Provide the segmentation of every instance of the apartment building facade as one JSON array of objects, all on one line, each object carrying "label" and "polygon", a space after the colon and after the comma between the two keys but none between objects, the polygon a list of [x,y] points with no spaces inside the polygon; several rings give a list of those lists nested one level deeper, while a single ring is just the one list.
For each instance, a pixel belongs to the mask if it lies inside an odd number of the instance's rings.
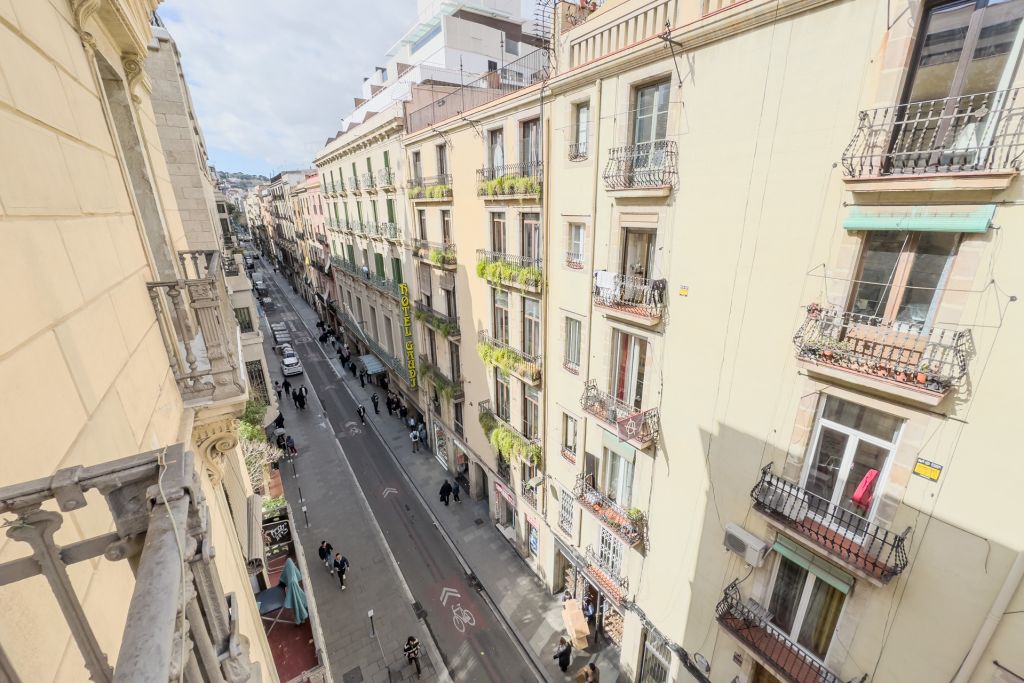
[{"label": "apartment building facade", "polygon": [[[558,4],[551,70],[526,87],[449,115],[407,104],[406,160],[418,182],[407,195],[426,277],[413,277],[415,297],[454,299],[457,320],[424,326],[420,346],[434,342],[442,372],[451,328],[478,341],[478,355],[460,354],[461,400],[437,414],[453,474],[467,457],[472,492],[490,498],[495,520],[535,570],[551,590],[590,596],[599,607],[598,628],[619,648],[621,668],[632,681],[1015,680],[1024,668],[1019,652],[1024,538],[1017,527],[1019,474],[999,455],[1009,444],[999,398],[1010,393],[1013,373],[992,373],[1022,330],[1009,313],[1019,277],[1010,264],[1021,245],[1004,230],[1019,220],[1018,67],[1024,6],[1021,2],[912,2],[898,12],[859,2],[624,2],[592,7]],[[530,122],[537,117],[543,170],[533,187],[526,168],[494,169],[530,162]],[[541,368],[530,366],[531,300],[538,300]],[[538,404],[539,455],[529,437],[533,396]],[[480,425],[464,420],[474,402]]]},{"label": "apartment building facade", "polygon": [[[4,159],[0,201],[6,260],[3,289],[6,324],[0,334],[0,376],[11,393],[0,421],[11,448],[0,483],[0,507],[7,531],[0,546],[0,593],[8,613],[0,629],[0,676],[6,680],[135,680],[177,677],[182,665],[191,679],[277,680],[250,580],[262,558],[245,540],[250,526],[245,513],[253,491],[239,448],[236,421],[251,394],[242,363],[240,332],[231,308],[226,259],[215,241],[196,249],[177,199],[174,170],[163,148],[151,81],[144,68],[151,37],[152,2],[72,3],[57,1],[0,7],[2,93],[0,100],[0,156]],[[207,211],[206,229],[216,225]]]}]

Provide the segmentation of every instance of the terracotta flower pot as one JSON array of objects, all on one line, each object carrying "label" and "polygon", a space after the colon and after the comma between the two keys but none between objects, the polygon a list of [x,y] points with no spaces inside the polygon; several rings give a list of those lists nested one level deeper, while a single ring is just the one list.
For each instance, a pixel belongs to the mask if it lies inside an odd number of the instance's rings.
[{"label": "terracotta flower pot", "polygon": [[916,376],[916,380],[918,384],[925,384],[927,380],[927,375],[923,372],[918,372]]}]

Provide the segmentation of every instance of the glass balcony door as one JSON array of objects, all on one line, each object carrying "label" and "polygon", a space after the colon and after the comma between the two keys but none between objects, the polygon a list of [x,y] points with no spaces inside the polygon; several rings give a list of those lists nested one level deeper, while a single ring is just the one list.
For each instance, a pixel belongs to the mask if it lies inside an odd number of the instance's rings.
[{"label": "glass balcony door", "polygon": [[780,555],[769,605],[772,623],[784,632],[795,642],[820,661],[826,656],[845,602],[845,594],[812,572]]},{"label": "glass balcony door", "polygon": [[613,341],[612,392],[615,398],[639,410],[641,405],[644,385],[647,343],[645,339],[617,330],[613,331]]}]

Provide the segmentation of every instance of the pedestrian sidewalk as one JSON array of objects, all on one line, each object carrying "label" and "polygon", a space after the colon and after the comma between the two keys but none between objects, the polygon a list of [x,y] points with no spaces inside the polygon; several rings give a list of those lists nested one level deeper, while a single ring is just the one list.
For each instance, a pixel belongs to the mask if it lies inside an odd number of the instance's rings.
[{"label": "pedestrian sidewalk", "polygon": [[[281,461],[280,476],[291,508],[309,573],[305,586],[314,596],[321,623],[325,648],[332,679],[337,682],[364,681],[375,683],[415,680],[415,669],[407,663],[402,650],[407,636],[414,635],[421,642],[423,681],[450,681],[446,670],[436,670],[431,661],[441,661],[428,630],[413,612],[413,598],[401,575],[352,472],[339,447],[314,387],[303,377],[290,379],[294,385],[305,384],[310,391],[306,410],[298,410],[286,396],[280,403],[287,433],[294,437],[300,454],[291,461]],[[330,574],[317,555],[321,540],[327,540],[352,563],[346,578],[347,589],[342,592],[337,575]],[[274,358],[270,331],[264,330],[267,358]],[[368,611],[372,609],[376,637],[371,637]],[[270,314],[276,319],[283,314],[279,311]]]},{"label": "pedestrian sidewalk", "polygon": [[[547,588],[493,524],[486,503],[472,499],[464,490],[461,502],[445,507],[437,494],[445,479],[453,480],[453,475],[441,466],[431,451],[422,444],[418,453],[413,453],[408,431],[397,414],[388,416],[380,387],[368,384],[365,388],[342,368],[334,353],[325,344],[320,347],[341,378],[343,386],[367,409],[366,419],[389,448],[470,571],[474,573],[513,631],[551,681],[568,680],[573,676],[561,673],[552,657],[559,638],[565,634],[559,598],[549,593]],[[569,672],[573,675],[591,660],[597,664],[605,683],[628,680],[617,671],[618,651],[604,642],[585,651],[574,650]],[[316,331],[317,314],[299,297],[288,292],[290,302],[310,329]],[[374,414],[369,397],[375,392],[381,395],[380,414]]]}]

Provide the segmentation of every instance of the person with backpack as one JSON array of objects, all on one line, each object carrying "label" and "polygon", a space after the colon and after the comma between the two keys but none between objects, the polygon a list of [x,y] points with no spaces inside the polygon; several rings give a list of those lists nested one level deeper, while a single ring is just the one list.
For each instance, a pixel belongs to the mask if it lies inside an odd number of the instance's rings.
[{"label": "person with backpack", "polygon": [[333,548],[330,543],[324,540],[318,550],[318,554],[322,563],[329,572],[329,573],[333,573],[331,561]]},{"label": "person with backpack", "polygon": [[418,640],[413,636],[409,636],[404,647],[404,652],[408,662],[415,664],[417,678],[421,678],[421,666],[419,661],[420,655],[420,648]]},{"label": "person with backpack", "polygon": [[410,433],[410,438],[412,445],[412,450],[414,453],[418,452],[420,439],[418,431],[414,429]]}]

